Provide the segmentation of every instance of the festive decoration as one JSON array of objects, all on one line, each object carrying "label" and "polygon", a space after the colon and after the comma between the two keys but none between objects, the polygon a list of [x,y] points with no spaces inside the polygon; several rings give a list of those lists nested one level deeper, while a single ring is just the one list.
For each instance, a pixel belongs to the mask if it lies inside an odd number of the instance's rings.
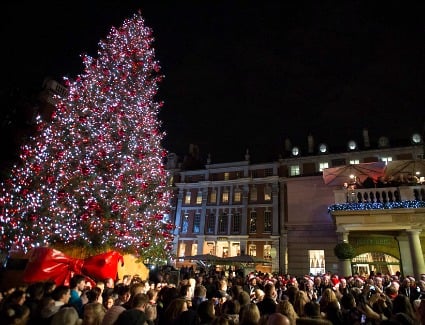
[{"label": "festive decoration", "polygon": [[158,83],[162,78],[159,64],[154,57],[152,30],[144,26],[144,20],[139,13],[123,22],[120,28],[112,28],[106,39],[99,42],[98,59],[83,55],[84,73],[73,80],[65,79],[70,91],[67,98],[60,98],[50,122],[38,119],[40,133],[21,149],[21,163],[13,168],[10,179],[3,185],[0,197],[0,251],[7,252],[13,249],[29,250],[35,247],[50,245],[84,247],[94,253],[116,250],[122,253],[133,254],[142,260],[158,264],[165,263],[172,248],[174,226],[169,219],[171,191],[167,183],[167,174],[163,162],[166,152],[160,145],[165,133],[160,131],[161,124],[157,116],[162,103],[155,101]]},{"label": "festive decoration", "polygon": [[337,258],[341,260],[351,259],[355,257],[356,256],[356,252],[353,246],[350,244],[346,242],[340,242],[342,243],[338,243],[334,248],[334,253]]},{"label": "festive decoration", "polygon": [[351,203],[335,204],[328,207],[328,212],[337,211],[363,210],[391,209],[404,208],[425,208],[425,201],[399,201],[401,202],[371,203]]},{"label": "festive decoration", "polygon": [[90,257],[83,259],[79,259],[68,257],[60,251],[45,247],[39,247],[32,250],[30,257],[24,272],[23,281],[30,283],[40,281],[51,280],[55,281],[56,285],[60,285],[64,284],[69,285],[69,281],[74,273],[83,275],[92,280],[102,280],[110,277],[114,279],[117,277],[119,262],[122,266],[124,262],[122,255],[117,252],[113,251]]}]

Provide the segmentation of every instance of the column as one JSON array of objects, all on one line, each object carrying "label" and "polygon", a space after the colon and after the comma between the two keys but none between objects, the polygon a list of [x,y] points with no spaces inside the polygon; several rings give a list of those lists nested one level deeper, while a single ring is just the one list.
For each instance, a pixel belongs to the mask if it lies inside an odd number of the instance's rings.
[{"label": "column", "polygon": [[[350,259],[347,259],[343,260],[339,260],[339,275],[343,277],[347,277],[352,275],[351,261]],[[347,231],[337,232],[339,242],[343,242],[348,243],[348,238],[349,232]]]},{"label": "column", "polygon": [[412,258],[413,272],[416,279],[420,279],[420,275],[424,273],[425,273],[425,266],[424,259],[422,251],[422,249],[419,237],[420,231],[411,229],[406,231],[408,235],[408,236],[411,255]]},{"label": "column", "polygon": [[403,269],[400,269],[403,275],[413,275],[414,273],[413,268],[412,259],[409,242],[408,238],[405,233],[404,235],[397,236],[396,238],[398,242],[400,255],[400,267]]}]

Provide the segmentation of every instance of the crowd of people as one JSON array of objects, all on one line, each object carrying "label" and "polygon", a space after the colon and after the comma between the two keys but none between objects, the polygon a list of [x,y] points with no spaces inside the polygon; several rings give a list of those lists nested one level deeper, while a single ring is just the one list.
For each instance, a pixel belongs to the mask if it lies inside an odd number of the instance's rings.
[{"label": "crowd of people", "polygon": [[229,325],[280,325],[325,324],[341,325],[346,324],[425,324],[425,275],[418,279],[410,276],[375,274],[360,276],[340,277],[334,274],[295,276],[253,272],[246,275],[202,272],[192,273],[184,272],[176,283],[170,283],[168,275],[159,273],[153,278],[144,280],[137,276],[127,276],[122,280],[104,279],[91,286],[85,276],[77,274],[72,277],[68,286],[56,284],[52,281],[38,282],[12,288],[2,293],[0,304],[0,324],[91,325]]}]

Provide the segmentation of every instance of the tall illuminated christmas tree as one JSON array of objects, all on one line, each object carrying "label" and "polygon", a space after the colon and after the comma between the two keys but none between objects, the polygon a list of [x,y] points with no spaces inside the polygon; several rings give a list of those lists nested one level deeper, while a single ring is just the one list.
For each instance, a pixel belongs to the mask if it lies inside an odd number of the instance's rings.
[{"label": "tall illuminated christmas tree", "polygon": [[73,80],[65,79],[69,89],[69,95],[59,101],[50,122],[39,122],[39,133],[31,139],[30,143],[22,147],[21,156],[22,161],[13,168],[10,179],[4,184],[0,198],[0,250],[7,252],[17,247],[26,251],[38,246],[83,247],[95,253],[112,249],[125,253],[132,253],[141,258],[154,262],[167,259],[172,248],[172,235],[173,225],[168,219],[171,191],[167,184],[167,173],[162,162],[167,153],[160,145],[165,134],[160,131],[159,110],[162,104],[155,100],[158,83],[161,79],[159,63],[155,59],[152,30],[145,26],[141,14],[137,13],[118,28],[112,28],[105,40],[100,41],[97,59],[83,54],[84,73]]}]

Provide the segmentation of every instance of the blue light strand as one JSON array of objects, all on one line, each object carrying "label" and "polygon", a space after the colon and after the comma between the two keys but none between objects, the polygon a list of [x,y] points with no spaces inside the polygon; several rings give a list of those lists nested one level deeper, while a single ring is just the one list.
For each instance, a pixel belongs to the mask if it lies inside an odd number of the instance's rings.
[{"label": "blue light strand", "polygon": [[366,210],[377,210],[409,208],[425,208],[425,201],[420,201],[414,200],[416,201],[407,201],[391,202],[379,203],[375,202],[357,203],[351,203],[335,204],[328,207],[328,213],[335,211]]}]

